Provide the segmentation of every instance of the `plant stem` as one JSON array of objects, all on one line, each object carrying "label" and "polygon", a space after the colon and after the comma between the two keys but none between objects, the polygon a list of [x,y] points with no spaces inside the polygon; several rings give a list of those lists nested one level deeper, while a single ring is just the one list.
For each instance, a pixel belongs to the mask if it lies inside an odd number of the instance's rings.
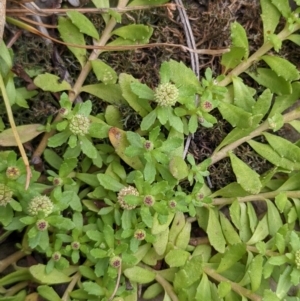
[{"label": "plant stem", "polygon": [[254,195],[245,196],[245,197],[225,198],[214,198],[212,202],[213,205],[221,205],[230,204],[234,202],[236,200],[238,200],[238,202],[259,201],[264,201],[265,199],[269,199],[274,198],[280,193],[285,193],[288,198],[300,198],[300,191],[272,191],[270,192],[262,193]]},{"label": "plant stem", "polygon": [[18,292],[24,288],[28,287],[29,281],[23,281],[21,282],[20,282],[16,284],[8,289],[7,290],[5,294],[6,297],[11,296],[13,296]]},{"label": "plant stem", "polygon": [[155,278],[158,283],[163,287],[165,291],[171,299],[173,301],[179,301],[179,300],[175,293],[171,284],[160,275],[156,273],[156,274]]},{"label": "plant stem", "polygon": [[68,301],[69,299],[69,294],[74,288],[76,284],[80,278],[81,276],[80,272],[77,272],[76,274],[72,276],[72,279],[64,293],[61,300],[64,301]]},{"label": "plant stem", "polygon": [[[231,71],[222,81],[217,84],[221,86],[226,86],[232,82],[232,78],[233,76],[237,76],[245,71],[256,61],[260,60],[261,57],[274,47],[272,43],[268,42],[264,44],[254,53],[245,61],[240,64]],[[290,35],[294,32],[300,29],[300,25],[298,24],[297,24],[292,32],[288,29],[288,24],[277,36],[281,41],[285,40]]]},{"label": "plant stem", "polygon": [[7,114],[11,128],[22,157],[24,164],[26,168],[27,175],[26,178],[25,189],[28,189],[30,181],[31,173],[31,171],[28,159],[24,148],[17,130],[12,111],[10,103],[6,90],[3,79],[1,73],[0,76],[0,88],[5,105]]},{"label": "plant stem", "polygon": [[15,263],[22,258],[28,254],[26,253],[25,253],[21,250],[20,250],[16,252],[2,260],[0,260],[0,273],[4,271],[8,266],[14,263]]},{"label": "plant stem", "polygon": [[[79,76],[76,81],[72,90],[70,91],[69,96],[70,101],[73,103],[80,92],[82,86],[85,80],[92,68],[91,61],[97,59],[100,54],[103,50],[99,49],[96,49],[92,51],[87,62],[81,71]],[[106,26],[98,43],[95,44],[95,46],[104,46],[107,42],[111,36],[111,32],[112,32],[116,24],[116,20],[112,17],[111,17]],[[42,154],[47,145],[48,139],[55,134],[55,130],[51,130],[50,132],[44,134],[44,135],[33,155],[33,160],[39,158]],[[119,0],[119,3],[117,7],[121,9],[126,6],[129,0]],[[63,118],[59,115],[57,115],[53,123],[59,122]]]},{"label": "plant stem", "polygon": [[[243,143],[257,136],[261,135],[263,131],[270,129],[270,126],[268,120],[266,120],[258,127],[252,132],[248,135],[244,137],[239,139],[236,141],[224,147],[219,151],[215,153],[210,157],[211,161],[210,165],[212,165],[219,161],[227,156],[228,156],[228,152],[229,152],[236,148]],[[283,115],[283,119],[284,123],[287,123],[298,118],[300,118],[300,113],[297,109]]]},{"label": "plant stem", "polygon": [[250,290],[246,289],[238,284],[229,280],[226,278],[217,273],[215,270],[207,266],[206,265],[203,269],[206,274],[210,277],[219,282],[225,282],[230,283],[232,290],[239,294],[240,295],[245,297],[253,301],[261,301],[262,299],[262,297],[258,295],[251,292]]}]

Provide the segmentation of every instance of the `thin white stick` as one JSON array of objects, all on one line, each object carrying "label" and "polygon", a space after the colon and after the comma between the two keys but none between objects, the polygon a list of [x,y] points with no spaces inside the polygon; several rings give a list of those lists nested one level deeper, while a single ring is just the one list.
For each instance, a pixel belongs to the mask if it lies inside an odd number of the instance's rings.
[{"label": "thin white stick", "polygon": [[6,13],[5,15],[6,9],[6,0],[0,0],[0,41],[3,39],[3,35],[5,23],[5,17]]}]

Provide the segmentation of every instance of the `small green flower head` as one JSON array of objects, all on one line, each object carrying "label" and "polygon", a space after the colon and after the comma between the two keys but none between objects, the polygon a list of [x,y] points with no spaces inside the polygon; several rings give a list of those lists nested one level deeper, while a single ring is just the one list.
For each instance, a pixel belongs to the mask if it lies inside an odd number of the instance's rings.
[{"label": "small green flower head", "polygon": [[154,146],[152,142],[148,140],[144,142],[143,146],[146,151],[150,151],[153,150]]},{"label": "small green flower head", "polygon": [[65,117],[69,114],[69,110],[65,108],[60,108],[59,110],[59,114],[63,117]]},{"label": "small green flower head", "polygon": [[90,121],[89,118],[81,114],[77,114],[73,116],[70,122],[70,123],[69,127],[71,132],[75,135],[79,135],[84,136],[88,133],[90,125]]},{"label": "small green flower head", "polygon": [[49,197],[45,196],[35,196],[31,201],[28,206],[28,211],[31,216],[35,216],[38,215],[39,212],[43,212],[45,217],[51,214],[53,210],[53,204]]},{"label": "small green flower head", "polygon": [[55,262],[59,261],[61,257],[61,253],[57,251],[53,253],[52,258]]},{"label": "small green flower head", "polygon": [[63,184],[63,180],[61,178],[57,177],[56,177],[54,178],[53,179],[53,185],[56,186],[62,186]]},{"label": "small green flower head", "polygon": [[80,246],[80,242],[76,241],[75,241],[71,243],[71,246],[73,250],[79,250]]},{"label": "small green flower head", "polygon": [[111,267],[115,268],[119,268],[121,265],[122,261],[121,257],[117,256],[115,256],[111,258],[109,262]]},{"label": "small green flower head", "polygon": [[7,178],[10,179],[14,180],[18,179],[20,175],[20,171],[18,167],[14,166],[11,166],[7,168],[6,173]]},{"label": "small green flower head", "polygon": [[170,200],[168,203],[169,207],[173,209],[176,208],[177,204],[178,203],[174,200]]},{"label": "small green flower head", "polygon": [[121,189],[118,194],[118,202],[123,209],[127,210],[131,210],[135,208],[137,206],[127,204],[124,198],[127,195],[132,195],[139,196],[139,193],[137,189],[131,186],[128,186]]},{"label": "small green flower head", "polygon": [[0,184],[0,206],[5,206],[11,201],[13,193],[10,189],[9,187],[4,184]]},{"label": "small green flower head", "polygon": [[299,268],[300,270],[300,250],[297,250],[295,253],[295,262],[298,270]]},{"label": "small green flower head", "polygon": [[145,239],[146,235],[146,234],[145,230],[141,229],[139,229],[134,232],[134,236],[136,239],[141,241]]},{"label": "small green flower head", "polygon": [[179,90],[178,89],[174,84],[168,83],[163,83],[165,84],[161,84],[156,88],[154,96],[155,100],[158,104],[160,106],[165,107],[169,107],[174,106],[178,99],[179,94]]},{"label": "small green flower head", "polygon": [[201,107],[204,112],[209,112],[213,109],[213,105],[210,101],[206,100],[202,101],[201,102]]},{"label": "small green flower head", "polygon": [[39,231],[46,231],[48,228],[48,222],[46,220],[42,219],[40,221],[39,219],[36,223],[36,226]]},{"label": "small green flower head", "polygon": [[144,204],[145,205],[149,207],[152,207],[155,203],[155,199],[154,197],[150,195],[146,195],[144,198],[143,202]]}]

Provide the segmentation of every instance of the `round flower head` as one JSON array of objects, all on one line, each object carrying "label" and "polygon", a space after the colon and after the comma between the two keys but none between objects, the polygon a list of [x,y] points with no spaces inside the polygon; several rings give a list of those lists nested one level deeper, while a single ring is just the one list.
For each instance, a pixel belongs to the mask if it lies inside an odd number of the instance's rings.
[{"label": "round flower head", "polygon": [[141,240],[140,241],[145,239],[146,235],[146,234],[145,230],[141,229],[139,229],[134,232],[134,236],[137,240]]},{"label": "round flower head", "polygon": [[38,220],[36,223],[36,226],[39,231],[46,231],[48,227],[48,222],[45,220],[41,219],[42,220]]},{"label": "round flower head", "polygon": [[53,204],[49,197],[45,196],[37,196],[32,199],[28,206],[28,211],[30,215],[34,216],[38,215],[39,212],[43,212],[45,217],[52,213],[53,209]]},{"label": "round flower head", "polygon": [[168,83],[163,83],[165,84],[160,84],[156,89],[154,94],[155,100],[158,104],[160,106],[166,107],[170,107],[174,105],[177,101],[179,94],[179,92],[177,88],[174,84]]},{"label": "round flower head", "polygon": [[70,122],[69,128],[74,135],[79,135],[83,136],[87,134],[89,130],[90,125],[90,121],[88,117],[85,116],[80,114],[77,114],[73,116]]},{"label": "round flower head", "polygon": [[53,260],[57,262],[58,261],[59,261],[61,257],[61,253],[57,251],[53,253],[52,258]]},{"label": "round flower head", "polygon": [[132,195],[139,196],[139,193],[136,188],[135,188],[131,186],[128,186],[121,189],[118,194],[118,201],[120,205],[123,209],[131,210],[135,208],[137,206],[127,204],[124,197],[127,195]]},{"label": "round flower head", "polygon": [[119,268],[121,265],[122,260],[121,257],[117,256],[115,256],[111,258],[109,262],[111,267],[115,268]]},{"label": "round flower head", "polygon": [[14,166],[11,166],[7,168],[6,173],[7,178],[14,180],[17,180],[15,179],[19,178],[20,174],[20,171],[18,167]]},{"label": "round flower head", "polygon": [[148,140],[144,142],[143,146],[146,151],[150,151],[153,150],[154,146],[152,142]]},{"label": "round flower head", "polygon": [[178,203],[174,200],[170,200],[168,203],[169,207],[173,209],[176,208],[177,204]]},{"label": "round flower head", "polygon": [[298,270],[299,268],[300,270],[300,250],[297,250],[295,253],[295,262]]},{"label": "round flower head", "polygon": [[206,100],[202,101],[201,102],[201,107],[204,112],[209,112],[213,109],[213,105],[210,101]]},{"label": "round flower head", "polygon": [[75,241],[71,243],[71,246],[73,250],[79,250],[80,246],[80,242],[76,241]]},{"label": "round flower head", "polygon": [[146,195],[143,200],[144,205],[148,206],[149,207],[153,206],[155,202],[155,198],[154,197],[150,195]]},{"label": "round flower head", "polygon": [[13,193],[10,189],[9,187],[4,184],[0,184],[0,206],[5,206],[11,201]]}]

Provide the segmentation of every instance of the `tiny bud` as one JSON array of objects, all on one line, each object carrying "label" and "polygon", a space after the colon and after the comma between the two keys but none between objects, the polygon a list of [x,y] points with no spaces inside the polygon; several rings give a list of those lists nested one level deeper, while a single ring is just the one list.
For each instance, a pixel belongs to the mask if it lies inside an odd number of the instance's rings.
[{"label": "tiny bud", "polygon": [[115,256],[111,258],[109,262],[111,267],[115,268],[119,268],[121,265],[122,260],[121,257],[117,256]]},{"label": "tiny bud", "polygon": [[56,186],[62,186],[63,184],[63,180],[60,178],[59,177],[55,177],[53,180],[53,185]]},{"label": "tiny bud", "polygon": [[146,142],[145,140],[143,147],[144,145],[144,149],[147,151],[149,151],[153,150],[154,146],[152,142],[148,140]]},{"label": "tiny bud", "polygon": [[201,107],[204,112],[210,112],[213,108],[213,106],[211,102],[207,100],[203,101],[201,101]]},{"label": "tiny bud", "polygon": [[67,116],[69,112],[68,109],[64,108],[60,108],[59,110],[59,114],[63,117],[66,117]]},{"label": "tiny bud", "polygon": [[4,185],[5,184],[0,184],[0,206],[5,206],[11,201],[13,193],[8,186]]},{"label": "tiny bud", "polygon": [[71,243],[71,246],[73,250],[79,250],[80,246],[80,243],[77,241],[75,241]]},{"label": "tiny bud", "polygon": [[177,204],[178,203],[174,200],[170,200],[168,203],[169,207],[173,209],[174,208],[176,208]]},{"label": "tiny bud", "polygon": [[39,231],[43,231],[47,230],[48,226],[48,222],[45,220],[39,220],[36,222],[36,226]]},{"label": "tiny bud", "polygon": [[300,250],[297,250],[295,253],[295,261],[297,269],[300,269]]},{"label": "tiny bud", "polygon": [[139,229],[135,231],[134,236],[137,240],[141,240],[140,241],[145,239],[146,235],[146,233],[143,229]]},{"label": "tiny bud", "polygon": [[7,178],[14,180],[18,179],[20,175],[20,171],[18,167],[14,166],[11,166],[7,168],[6,173]]},{"label": "tiny bud", "polygon": [[148,195],[146,196],[145,196],[143,201],[144,205],[148,206],[149,207],[153,206],[155,202],[155,198],[153,196],[149,195]]},{"label": "tiny bud", "polygon": [[52,258],[53,260],[57,262],[58,261],[59,261],[61,257],[61,253],[57,251],[58,252],[53,253]]}]

